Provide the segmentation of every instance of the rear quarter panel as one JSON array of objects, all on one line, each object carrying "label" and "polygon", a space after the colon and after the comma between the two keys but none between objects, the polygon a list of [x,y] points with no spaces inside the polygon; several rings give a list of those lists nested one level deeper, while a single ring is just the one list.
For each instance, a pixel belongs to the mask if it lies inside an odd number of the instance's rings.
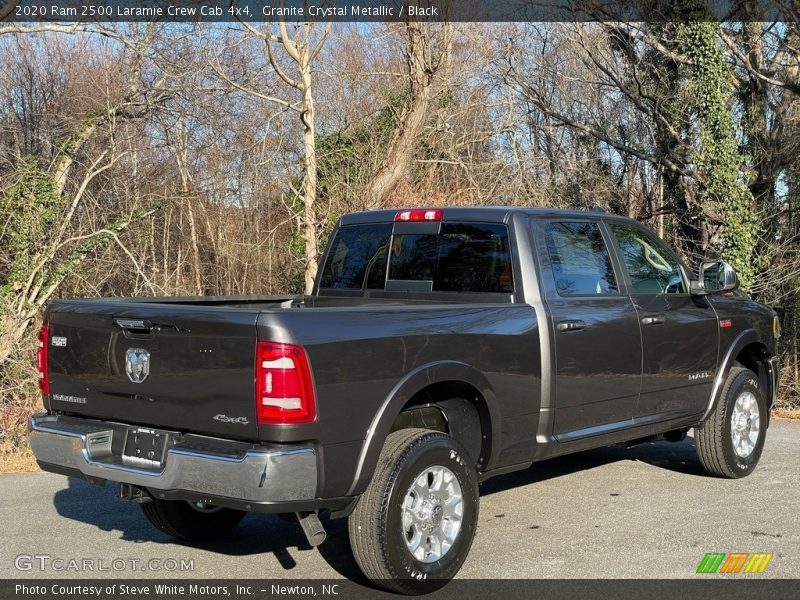
[{"label": "rear quarter panel", "polygon": [[[500,439],[492,441],[492,455],[495,462],[513,464],[526,461],[532,454],[540,402],[540,358],[537,322],[533,309],[526,305],[487,305],[462,304],[426,306],[362,306],[355,308],[324,308],[263,312],[258,319],[259,339],[300,344],[307,350],[315,386],[318,409],[317,421],[308,425],[259,426],[261,440],[277,442],[314,440],[318,442],[324,468],[320,488],[325,496],[340,496],[350,491],[360,460],[362,447],[375,418],[379,415],[386,431],[400,409],[390,401],[397,386],[407,375],[423,366],[452,361],[467,365],[485,377],[499,423],[493,423]],[[361,475],[365,483],[372,473],[366,465]],[[424,386],[424,380],[414,384]]]}]

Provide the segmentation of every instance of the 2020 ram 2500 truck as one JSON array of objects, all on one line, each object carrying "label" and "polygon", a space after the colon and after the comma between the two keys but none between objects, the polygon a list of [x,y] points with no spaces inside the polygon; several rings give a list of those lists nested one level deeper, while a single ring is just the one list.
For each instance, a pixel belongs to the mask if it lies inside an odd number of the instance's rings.
[{"label": "2020 ram 2500 truck", "polygon": [[46,412],[30,418],[31,444],[42,469],[102,482],[119,482],[122,496],[140,502],[145,515],[158,529],[185,540],[225,535],[249,511],[296,515],[312,546],[325,539],[318,512],[349,518],[349,532],[356,560],[367,577],[395,590],[412,593],[431,581],[453,578],[468,554],[476,530],[480,481],[558,455],[610,444],[662,437],[678,441],[693,427],[699,460],[711,475],[738,479],[754,470],[761,454],[779,377],[775,343],[779,333],[775,312],[735,291],[736,276],[725,262],[704,262],[696,281],[660,238],[634,220],[598,212],[485,207],[365,212],[343,216],[330,238],[313,293],[309,296],[61,300],[51,303],[41,331],[39,361]]}]

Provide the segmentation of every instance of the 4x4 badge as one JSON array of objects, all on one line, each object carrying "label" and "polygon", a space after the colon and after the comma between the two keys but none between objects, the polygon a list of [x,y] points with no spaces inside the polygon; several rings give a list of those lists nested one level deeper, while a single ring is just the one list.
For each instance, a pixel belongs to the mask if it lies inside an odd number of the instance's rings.
[{"label": "4x4 badge", "polygon": [[225,423],[234,424],[240,424],[245,425],[249,424],[248,418],[244,416],[232,417],[228,416],[224,414],[218,414],[213,417],[214,420]]},{"label": "4x4 badge", "polygon": [[147,379],[150,371],[150,355],[148,351],[140,348],[129,348],[126,352],[125,370],[130,381],[134,383],[141,383]]}]

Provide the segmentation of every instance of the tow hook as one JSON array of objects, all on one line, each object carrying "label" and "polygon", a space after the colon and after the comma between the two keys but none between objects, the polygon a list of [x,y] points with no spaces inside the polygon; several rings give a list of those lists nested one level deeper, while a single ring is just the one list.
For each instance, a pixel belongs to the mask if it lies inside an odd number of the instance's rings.
[{"label": "tow hook", "polygon": [[152,501],[152,497],[147,490],[141,487],[125,483],[119,483],[119,495],[120,499],[140,503],[144,503]]},{"label": "tow hook", "polygon": [[306,537],[309,544],[313,547],[320,545],[325,541],[327,535],[323,526],[317,514],[313,512],[309,513],[296,513],[297,519]]}]

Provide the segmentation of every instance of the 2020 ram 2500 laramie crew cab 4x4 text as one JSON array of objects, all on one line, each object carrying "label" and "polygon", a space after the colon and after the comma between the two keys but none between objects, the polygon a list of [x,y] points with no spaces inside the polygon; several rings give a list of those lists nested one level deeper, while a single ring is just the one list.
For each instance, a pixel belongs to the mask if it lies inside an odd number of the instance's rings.
[{"label": "2020 ram 2500 laramie crew cab 4x4 text", "polygon": [[693,427],[700,462],[711,475],[736,479],[753,471],[761,455],[778,380],[775,312],[735,291],[737,277],[725,262],[705,262],[694,280],[673,251],[648,229],[631,219],[600,213],[518,208],[486,207],[363,212],[344,216],[332,234],[311,296],[56,300],[49,306],[40,335],[39,367],[46,412],[31,417],[31,445],[41,468],[98,482],[119,481],[121,496],[138,501],[148,519],[161,530],[184,540],[224,535],[249,511],[295,515],[313,546],[325,539],[318,512],[349,518],[349,533],[356,560],[365,574],[386,587],[411,594],[455,576],[468,554],[477,526],[480,481],[555,456],[610,444],[662,437],[678,441]]}]

